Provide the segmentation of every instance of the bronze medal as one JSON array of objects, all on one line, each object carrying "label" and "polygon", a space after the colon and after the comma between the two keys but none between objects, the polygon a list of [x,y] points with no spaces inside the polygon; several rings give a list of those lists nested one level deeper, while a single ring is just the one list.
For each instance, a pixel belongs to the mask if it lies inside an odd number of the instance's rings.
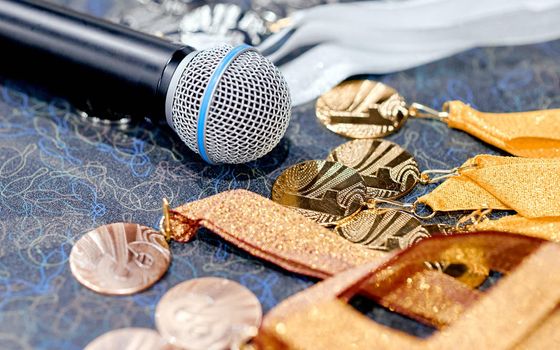
[{"label": "bronze medal", "polygon": [[83,350],[121,350],[125,349],[142,350],[179,350],[168,344],[155,330],[140,328],[124,328],[122,329],[114,330],[106,333],[97,338],[87,345]]},{"label": "bronze medal", "polygon": [[167,242],[162,234],[147,227],[129,223],[116,223],[100,227],[87,233],[77,241],[72,249],[69,260],[71,270],[73,274],[80,283],[96,292],[111,295],[129,295],[147,289],[159,280],[166,272],[170,264],[171,256]]},{"label": "bronze medal", "polygon": [[259,326],[262,318],[262,311],[259,301],[253,293],[238,283],[221,278],[207,277],[184,282],[170,289],[162,298],[156,308],[155,320],[158,331],[171,345],[190,350],[227,349],[237,343],[248,339],[240,339],[244,334],[248,334],[247,329],[254,329]]}]

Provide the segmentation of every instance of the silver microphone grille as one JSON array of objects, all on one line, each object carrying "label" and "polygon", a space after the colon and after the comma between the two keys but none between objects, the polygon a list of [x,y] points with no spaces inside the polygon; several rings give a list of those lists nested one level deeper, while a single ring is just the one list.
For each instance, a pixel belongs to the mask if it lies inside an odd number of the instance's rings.
[{"label": "silver microphone grille", "polygon": [[177,82],[171,104],[171,124],[177,133],[190,149],[198,153],[208,162],[234,164],[243,163],[260,158],[272,150],[278,143],[287,129],[291,112],[291,101],[287,84],[277,68],[267,59],[253,49],[246,47],[233,48],[227,44],[216,48],[197,52],[190,60]]}]

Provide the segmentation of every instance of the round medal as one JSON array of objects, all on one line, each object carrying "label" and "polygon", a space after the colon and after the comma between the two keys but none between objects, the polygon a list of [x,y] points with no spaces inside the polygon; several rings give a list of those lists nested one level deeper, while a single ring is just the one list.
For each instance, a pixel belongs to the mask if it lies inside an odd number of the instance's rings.
[{"label": "round medal", "polygon": [[372,209],[362,211],[336,227],[335,232],[345,239],[372,249],[384,251],[391,251],[397,249],[404,249],[422,239],[430,237],[428,232],[416,218],[409,214],[395,210],[379,210]]},{"label": "round medal", "polygon": [[85,286],[99,293],[113,295],[128,295],[147,289],[160,279],[166,272],[170,264],[171,256],[167,242],[162,234],[147,227],[129,223],[117,223],[103,226],[87,233],[77,241],[72,249],[69,260],[71,271],[78,281]]},{"label": "round medal", "polygon": [[350,141],[334,149],[329,155],[327,160],[338,162],[358,171],[363,178],[367,187],[367,195],[371,198],[397,198],[409,192],[416,184],[420,177],[420,173],[417,163],[411,154],[398,145],[389,141],[381,140],[364,139]]},{"label": "round medal", "polygon": [[316,108],[316,116],[329,130],[344,136],[354,138],[379,138],[395,132],[407,120],[408,110],[404,98],[392,88],[379,82],[367,80],[351,80],[340,84],[320,97],[317,101]]},{"label": "round medal", "polygon": [[366,186],[363,178],[355,170],[336,162],[314,160],[297,164],[284,171],[276,180],[272,189],[272,200],[283,205],[293,208],[305,216],[323,225],[333,225],[339,220],[358,211],[366,201]]},{"label": "round medal", "polygon": [[144,350],[179,350],[168,344],[155,330],[140,328],[124,328],[122,329],[114,330],[106,333],[97,338],[87,345],[83,350],[121,350],[125,349]]},{"label": "round medal", "polygon": [[262,311],[259,301],[253,293],[238,283],[221,278],[207,277],[184,282],[170,289],[162,298],[156,308],[155,320],[156,326],[160,333],[171,345],[190,350],[208,350],[213,349],[220,350],[228,348],[232,345],[246,339],[240,339],[244,334],[248,334],[247,329],[259,327],[262,317]]}]

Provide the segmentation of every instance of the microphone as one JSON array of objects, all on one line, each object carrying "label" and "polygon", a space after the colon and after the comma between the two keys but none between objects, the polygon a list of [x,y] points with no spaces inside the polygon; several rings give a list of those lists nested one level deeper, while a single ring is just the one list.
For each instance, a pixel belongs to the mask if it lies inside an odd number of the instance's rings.
[{"label": "microphone", "polygon": [[248,162],[264,156],[276,146],[286,131],[291,113],[291,100],[287,84],[279,71],[272,63],[253,48],[245,45],[234,47],[227,45],[200,51],[96,18],[41,1],[25,0],[0,0],[0,50],[1,54],[0,75],[26,81],[65,97],[78,108],[94,115],[112,119],[149,117],[154,118],[165,116],[167,122],[189,148],[200,155],[206,162],[214,164],[224,163],[235,164]]}]

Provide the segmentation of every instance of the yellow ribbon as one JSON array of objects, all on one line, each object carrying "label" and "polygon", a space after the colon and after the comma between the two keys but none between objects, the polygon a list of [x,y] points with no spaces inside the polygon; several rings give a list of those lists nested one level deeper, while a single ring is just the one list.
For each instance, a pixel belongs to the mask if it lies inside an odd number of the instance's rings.
[{"label": "yellow ribbon", "polygon": [[536,218],[531,219],[523,217],[519,215],[511,215],[495,220],[486,220],[476,223],[468,228],[472,231],[493,231],[513,233],[540,238],[557,242],[560,242],[560,217]]},{"label": "yellow ribbon", "polygon": [[484,208],[516,211],[519,215],[529,218],[560,217],[560,159],[529,159],[513,157],[503,157],[488,155],[480,155],[467,161],[460,169],[460,175],[447,180],[430,193],[418,199],[419,202],[430,206],[433,210],[446,212],[450,211],[475,210]]},{"label": "yellow ribbon", "polygon": [[494,146],[504,150],[516,156],[538,158],[551,158],[560,157],[560,109],[547,110],[513,113],[485,113],[478,111],[459,101],[450,101],[445,104],[444,109],[448,112],[447,123],[450,127],[462,130]]}]

